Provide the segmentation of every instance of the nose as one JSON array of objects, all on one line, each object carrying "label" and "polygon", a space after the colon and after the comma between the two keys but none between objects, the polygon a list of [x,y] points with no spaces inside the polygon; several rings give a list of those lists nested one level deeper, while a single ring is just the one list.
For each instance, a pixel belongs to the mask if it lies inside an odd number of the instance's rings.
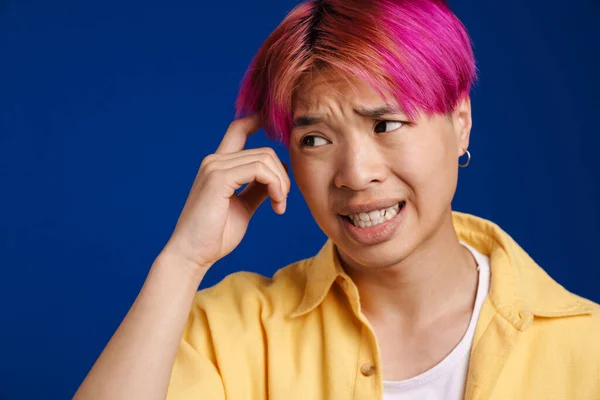
[{"label": "nose", "polygon": [[350,189],[354,191],[364,190],[370,186],[383,181],[385,176],[386,164],[384,159],[380,151],[374,143],[367,139],[344,144],[343,149],[337,156],[338,160],[337,164],[338,166],[334,178],[334,183],[336,187]]}]

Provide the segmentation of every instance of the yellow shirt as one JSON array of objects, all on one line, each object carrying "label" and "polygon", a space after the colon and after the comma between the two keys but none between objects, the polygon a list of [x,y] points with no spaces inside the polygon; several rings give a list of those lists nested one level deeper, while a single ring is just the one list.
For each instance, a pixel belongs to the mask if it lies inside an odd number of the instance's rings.
[{"label": "yellow shirt", "polygon": [[[213,287],[198,292],[174,364],[168,394],[168,400],[192,399],[217,400],[260,399],[307,400],[330,399],[381,399],[383,388],[382,370],[378,344],[373,330],[361,311],[358,290],[341,266],[333,244],[329,240],[315,257],[292,264],[277,271],[272,279],[248,272],[233,273]],[[550,278],[510,236],[493,223],[474,216],[454,212],[454,225],[459,238],[490,258],[491,270],[490,292],[484,302],[475,332],[464,399],[517,400],[521,399],[600,400],[600,306],[571,293]]]}]

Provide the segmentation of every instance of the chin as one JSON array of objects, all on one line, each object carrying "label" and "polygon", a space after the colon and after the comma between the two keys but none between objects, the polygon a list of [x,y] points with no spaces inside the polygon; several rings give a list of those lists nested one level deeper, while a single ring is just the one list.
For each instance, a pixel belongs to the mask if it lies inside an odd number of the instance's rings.
[{"label": "chin", "polygon": [[397,237],[390,240],[376,245],[364,246],[349,242],[345,240],[338,242],[334,241],[335,244],[340,243],[338,246],[341,257],[349,258],[355,263],[362,266],[370,268],[388,268],[398,264],[411,255],[415,244]]}]

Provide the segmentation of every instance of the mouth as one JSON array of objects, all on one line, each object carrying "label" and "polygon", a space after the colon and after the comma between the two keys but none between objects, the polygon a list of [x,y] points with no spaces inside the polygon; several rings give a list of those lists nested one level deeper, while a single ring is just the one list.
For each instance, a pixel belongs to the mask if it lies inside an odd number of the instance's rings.
[{"label": "mouth", "polygon": [[377,226],[385,223],[393,218],[402,211],[406,204],[404,200],[392,206],[387,208],[372,211],[346,215],[340,215],[343,219],[351,223],[354,227],[363,229]]}]

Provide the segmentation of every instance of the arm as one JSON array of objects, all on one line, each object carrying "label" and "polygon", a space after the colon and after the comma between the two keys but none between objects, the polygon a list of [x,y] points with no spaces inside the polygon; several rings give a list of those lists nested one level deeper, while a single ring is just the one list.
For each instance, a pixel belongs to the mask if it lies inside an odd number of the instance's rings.
[{"label": "arm", "polygon": [[[261,203],[270,196],[275,211],[281,214],[285,211],[290,182],[286,170],[271,148],[243,150],[248,135],[258,130],[260,126],[258,116],[244,117],[232,123],[215,154],[207,156],[203,161],[173,233],[167,244],[155,261],[139,294],[124,320],[111,339],[75,395],[76,400],[112,399],[116,400],[165,399],[173,365],[196,291],[207,270],[216,262],[232,251],[242,240],[251,217]],[[193,391],[203,393],[212,389],[202,380],[208,372],[200,372]],[[195,369],[201,358],[186,368]],[[238,195],[235,191],[248,184]],[[198,366],[198,371],[206,371]]]},{"label": "arm", "polygon": [[172,367],[178,347],[196,291],[205,273],[190,265],[182,268],[183,261],[166,252],[162,252],[154,262],[147,278],[137,298],[123,321],[96,362],[74,397],[81,400],[96,399],[140,399],[151,400],[165,399]]}]

